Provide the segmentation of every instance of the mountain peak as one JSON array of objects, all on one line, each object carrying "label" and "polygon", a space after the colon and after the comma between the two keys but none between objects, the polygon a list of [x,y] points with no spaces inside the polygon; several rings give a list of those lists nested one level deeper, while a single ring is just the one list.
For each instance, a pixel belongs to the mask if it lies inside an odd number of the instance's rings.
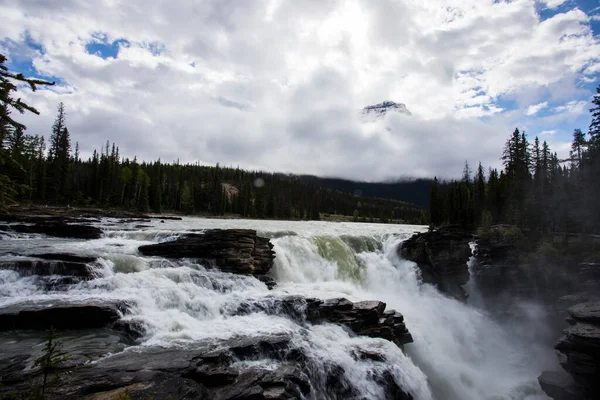
[{"label": "mountain peak", "polygon": [[412,115],[410,111],[407,108],[405,104],[401,103],[397,103],[392,101],[387,100],[381,103],[367,106],[363,108],[362,113],[365,116],[373,117],[377,119],[383,118],[387,113],[392,111],[408,115]]}]

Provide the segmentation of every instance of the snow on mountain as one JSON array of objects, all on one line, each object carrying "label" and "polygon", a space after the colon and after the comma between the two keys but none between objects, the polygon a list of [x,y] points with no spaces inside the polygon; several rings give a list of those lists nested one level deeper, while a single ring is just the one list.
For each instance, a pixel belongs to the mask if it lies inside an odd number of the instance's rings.
[{"label": "snow on mountain", "polygon": [[385,117],[388,112],[395,112],[407,115],[412,115],[410,111],[407,108],[405,104],[401,103],[396,103],[392,101],[384,101],[384,102],[377,104],[364,107],[361,112],[364,122],[369,122],[381,119]]}]

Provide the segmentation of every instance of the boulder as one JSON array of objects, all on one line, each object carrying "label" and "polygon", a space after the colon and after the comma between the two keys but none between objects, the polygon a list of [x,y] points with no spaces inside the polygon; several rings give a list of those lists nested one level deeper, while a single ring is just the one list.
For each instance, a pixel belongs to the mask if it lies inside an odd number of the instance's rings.
[{"label": "boulder", "polygon": [[272,278],[266,275],[255,275],[256,279],[257,279],[265,284],[269,290],[271,290],[277,285],[276,281]]},{"label": "boulder", "polygon": [[423,282],[435,285],[440,291],[461,301],[465,301],[468,296],[462,285],[466,284],[469,279],[469,273],[467,263],[471,255],[470,243],[473,239],[473,235],[457,227],[445,227],[435,230],[416,234],[400,244],[398,251],[401,257],[416,263],[421,272]]},{"label": "boulder", "polygon": [[206,266],[211,267],[216,267],[226,272],[242,274],[265,275],[273,266],[274,255],[273,246],[268,239],[257,236],[256,231],[248,229],[226,229],[222,230],[210,230],[202,234],[190,234],[169,242],[140,246],[139,250],[143,255],[152,256],[159,256],[169,258],[187,258],[196,260]]},{"label": "boulder", "polygon": [[118,320],[128,309],[130,305],[126,302],[122,301],[94,300],[81,304],[62,302],[53,302],[45,303],[41,302],[17,304],[10,305],[0,308],[0,331],[32,329],[37,330],[45,330],[51,327],[58,329],[82,329],[108,327]]}]

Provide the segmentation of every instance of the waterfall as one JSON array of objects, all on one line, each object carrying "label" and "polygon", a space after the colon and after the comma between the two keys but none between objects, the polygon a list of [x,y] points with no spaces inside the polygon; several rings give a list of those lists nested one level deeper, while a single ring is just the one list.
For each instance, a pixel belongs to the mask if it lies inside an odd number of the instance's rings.
[{"label": "waterfall", "polygon": [[[50,290],[38,282],[39,277],[20,276],[14,271],[0,271],[0,307],[22,303],[87,302],[91,299],[129,301],[133,308],[125,318],[140,321],[145,328],[145,334],[139,346],[191,346],[200,340],[229,338],[239,335],[287,335],[307,356],[311,364],[315,399],[339,398],[319,378],[330,365],[342,366],[344,376],[361,398],[376,399],[385,397],[375,377],[382,363],[354,357],[357,350],[382,354],[394,380],[417,400],[544,399],[535,379],[542,368],[526,344],[480,310],[444,296],[431,286],[421,284],[418,270],[414,263],[400,259],[396,251],[400,242],[424,227],[369,224],[231,220],[210,220],[187,218],[181,221],[154,222],[153,229],[129,230],[122,226],[112,228],[104,222],[97,224],[107,231],[103,239],[84,241],[47,239],[36,237],[5,238],[0,245],[0,257],[11,252],[26,255],[38,249],[51,247],[54,251],[98,256],[100,267],[91,280],[73,283],[65,290]],[[205,268],[188,260],[174,261],[140,256],[136,249],[139,245],[171,240],[179,234],[202,229],[232,227],[258,229],[260,234],[271,238],[276,254],[275,265],[271,273],[279,285],[270,292],[263,283],[251,277],[231,274]],[[283,313],[259,311],[243,315],[237,312],[241,304],[262,299],[278,299],[291,295],[321,298],[345,297],[352,301],[380,300],[403,314],[414,341],[403,350],[383,339],[354,336],[341,326],[330,324],[315,325],[301,324]],[[265,360],[262,367],[269,368],[269,361]]]}]

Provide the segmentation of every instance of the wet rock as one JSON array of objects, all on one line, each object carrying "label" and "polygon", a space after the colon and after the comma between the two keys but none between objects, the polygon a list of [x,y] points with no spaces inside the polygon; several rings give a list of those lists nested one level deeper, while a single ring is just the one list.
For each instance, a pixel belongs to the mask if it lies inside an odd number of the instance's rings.
[{"label": "wet rock", "polygon": [[471,255],[469,243],[474,237],[460,228],[452,227],[446,227],[431,231],[417,234],[406,240],[400,245],[398,250],[401,257],[416,263],[421,271],[423,282],[435,285],[440,291],[459,300],[464,301],[468,296],[462,285],[466,284],[469,279],[469,273],[467,263]]},{"label": "wet rock", "polygon": [[242,274],[265,275],[273,266],[274,255],[273,246],[268,239],[257,236],[256,231],[247,229],[227,229],[223,230],[210,230],[202,234],[189,234],[174,241],[138,247],[141,253],[148,256],[159,256],[169,258],[188,258],[197,260],[207,266],[217,267],[223,271]]},{"label": "wet rock", "polygon": [[554,347],[558,352],[561,366],[570,374],[580,391],[591,397],[591,393],[600,393],[600,302],[587,302],[570,308],[568,321],[571,325],[563,331],[563,336]]},{"label": "wet rock", "polygon": [[272,278],[266,275],[257,275],[256,278],[265,284],[269,290],[271,290],[277,285],[276,281]]},{"label": "wet rock", "polygon": [[112,330],[120,333],[125,336],[126,340],[130,342],[135,342],[146,335],[146,328],[143,322],[137,319],[126,319],[128,320],[119,319],[110,326]]},{"label": "wet rock", "polygon": [[362,335],[372,337],[377,337],[389,340],[399,346],[413,342],[412,336],[410,334],[404,323],[404,317],[400,313],[393,310],[385,311],[386,304],[379,301],[364,301],[353,303],[343,298],[338,299],[329,299],[323,302],[313,299],[307,302],[307,320],[313,323],[326,322],[335,323],[339,323],[346,326],[358,335]]},{"label": "wet rock", "polygon": [[[282,334],[236,337],[224,340],[207,339],[188,347],[165,347],[151,346],[133,347],[109,357],[94,358],[95,362],[63,376],[61,383],[49,392],[48,399],[81,399],[108,400],[127,392],[132,399],[154,398],[223,400],[244,399],[263,399],[284,400],[306,398],[314,399],[327,398],[360,398],[360,391],[345,372],[341,365],[314,359],[303,347],[296,347],[290,335]],[[372,379],[381,384],[386,393],[385,399],[411,400],[410,396],[396,383],[384,355],[378,355],[371,351],[356,349],[357,353],[371,353],[366,357],[373,366]],[[36,371],[12,368],[10,381],[0,388],[0,397],[4,393],[21,393],[31,389],[31,382],[39,378]],[[24,356],[19,365],[24,368]]]},{"label": "wet rock", "polygon": [[82,256],[69,253],[43,253],[39,254],[32,254],[31,257],[40,258],[40,259],[72,262],[83,263],[90,263],[96,261],[97,257]]},{"label": "wet rock", "polygon": [[314,324],[323,323],[335,323],[343,325],[358,335],[383,338],[400,346],[414,341],[404,323],[404,317],[399,312],[392,310],[385,311],[386,304],[379,301],[363,301],[354,303],[344,298],[339,298],[323,300],[312,298],[305,299],[299,296],[292,296],[285,298],[278,298],[270,297],[250,302],[242,303],[235,314],[248,314],[254,312],[262,312],[290,317],[298,322],[309,322]]},{"label": "wet rock", "polygon": [[66,223],[61,221],[52,221],[48,222],[38,222],[31,225],[17,224],[4,226],[3,228],[10,232],[34,234],[43,234],[56,237],[65,238],[88,239],[97,239],[102,237],[102,230],[92,226]]},{"label": "wet rock", "polygon": [[42,303],[38,302],[34,304],[28,303],[10,305],[0,308],[0,331],[31,329],[38,330],[46,330],[52,326],[57,329],[78,329],[97,328],[109,326],[119,319],[129,309],[129,304],[123,301],[110,301],[99,300],[95,301],[89,301],[84,304],[54,303]]},{"label": "wet rock", "polygon": [[568,311],[572,318],[575,323],[580,322],[586,322],[598,325],[600,322],[600,301],[595,302],[591,302],[578,304],[570,308]]},{"label": "wet rock", "polygon": [[585,395],[570,376],[565,371],[545,371],[538,377],[538,381],[543,391],[551,398],[555,400],[582,400],[586,398]]},{"label": "wet rock", "polygon": [[37,254],[30,256],[31,258],[10,257],[0,260],[0,269],[11,270],[18,272],[22,276],[30,276],[34,275],[43,276],[58,275],[76,277],[82,279],[92,279],[94,269],[98,267],[95,257],[86,257],[69,254],[50,253],[52,254]]},{"label": "wet rock", "polygon": [[175,220],[179,221],[184,219],[182,217],[168,216],[149,216],[148,218],[164,220]]}]

